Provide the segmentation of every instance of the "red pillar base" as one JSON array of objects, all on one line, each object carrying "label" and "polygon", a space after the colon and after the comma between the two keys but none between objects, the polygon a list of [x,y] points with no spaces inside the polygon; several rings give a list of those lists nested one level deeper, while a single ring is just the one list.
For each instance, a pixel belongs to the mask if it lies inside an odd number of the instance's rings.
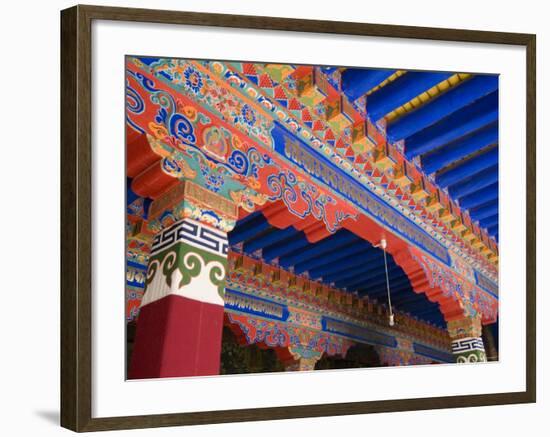
[{"label": "red pillar base", "polygon": [[215,375],[219,374],[224,307],[220,305],[198,301],[177,295],[168,295],[141,308],[138,320],[134,349],[132,355],[128,378],[133,379]]}]

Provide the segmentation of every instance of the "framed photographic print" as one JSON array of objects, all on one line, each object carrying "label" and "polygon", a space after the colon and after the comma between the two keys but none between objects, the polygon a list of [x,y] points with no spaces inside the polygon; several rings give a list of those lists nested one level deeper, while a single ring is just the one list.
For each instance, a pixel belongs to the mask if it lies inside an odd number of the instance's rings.
[{"label": "framed photographic print", "polygon": [[79,431],[150,427],[535,402],[535,35],[88,6],[76,6],[62,12],[61,32],[62,168],[62,211],[61,418],[63,427]]}]

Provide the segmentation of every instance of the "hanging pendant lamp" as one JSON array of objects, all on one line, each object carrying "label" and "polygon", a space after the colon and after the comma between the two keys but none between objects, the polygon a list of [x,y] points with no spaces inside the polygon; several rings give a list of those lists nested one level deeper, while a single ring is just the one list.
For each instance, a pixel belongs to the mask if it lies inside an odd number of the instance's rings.
[{"label": "hanging pendant lamp", "polygon": [[381,239],[380,243],[374,247],[382,248],[383,252],[385,271],[387,294],[389,313],[389,321],[388,319],[389,326],[394,326],[395,322],[394,317],[391,301],[391,293],[390,288],[388,268],[387,261],[387,256],[386,251],[387,243],[385,239]]}]

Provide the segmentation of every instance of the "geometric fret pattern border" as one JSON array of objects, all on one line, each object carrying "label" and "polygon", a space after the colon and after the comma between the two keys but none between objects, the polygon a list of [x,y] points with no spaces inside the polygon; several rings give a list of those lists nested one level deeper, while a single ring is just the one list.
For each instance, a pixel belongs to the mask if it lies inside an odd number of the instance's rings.
[{"label": "geometric fret pattern border", "polygon": [[151,253],[153,255],[169,247],[177,242],[186,241],[209,252],[227,257],[228,251],[228,242],[226,234],[194,220],[188,219],[183,219],[157,234],[154,238]]},{"label": "geometric fret pattern border", "polygon": [[452,341],[452,348],[453,354],[460,354],[472,351],[478,350],[485,351],[484,345],[482,339],[478,337],[471,337]]}]

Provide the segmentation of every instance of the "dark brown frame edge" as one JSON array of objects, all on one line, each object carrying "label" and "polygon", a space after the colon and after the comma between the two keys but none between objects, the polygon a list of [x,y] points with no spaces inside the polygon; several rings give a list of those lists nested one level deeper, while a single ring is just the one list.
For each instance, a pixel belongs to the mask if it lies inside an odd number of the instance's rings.
[{"label": "dark brown frame edge", "polygon": [[[61,11],[61,309],[61,426],[78,432],[153,427],[344,415],[536,402],[536,184],[536,92],[536,35],[495,32],[310,20],[267,17],[88,6],[80,5]],[[91,317],[91,165],[91,20],[107,20],[291,31],[482,43],[503,44],[525,46],[527,53],[527,289],[527,346],[526,391],[507,393],[343,403],[217,411],[104,418],[92,418]]]}]

